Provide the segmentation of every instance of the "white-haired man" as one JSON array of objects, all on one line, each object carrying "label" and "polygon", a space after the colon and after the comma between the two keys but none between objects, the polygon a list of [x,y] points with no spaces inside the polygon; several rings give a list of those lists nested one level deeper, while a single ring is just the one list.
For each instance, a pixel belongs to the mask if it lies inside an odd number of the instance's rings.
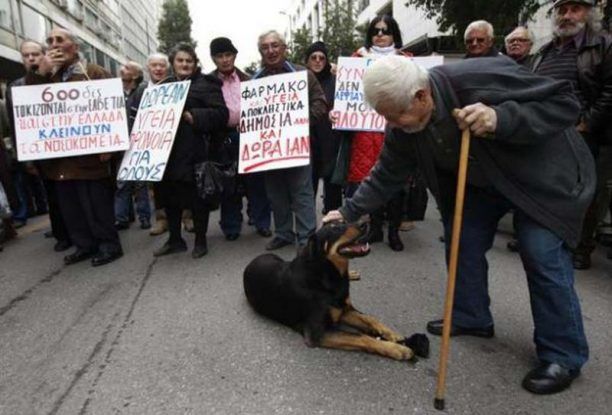
[{"label": "white-haired man", "polygon": [[[592,158],[584,141],[574,129],[578,106],[569,83],[538,76],[505,57],[471,59],[455,64],[441,66],[427,71],[405,58],[387,57],[374,63],[364,76],[364,89],[367,101],[388,120],[384,149],[370,176],[339,211],[330,212],[324,220],[357,220],[361,215],[374,211],[400,190],[417,164],[439,205],[443,219],[448,252],[452,223],[461,128],[470,128],[474,137],[472,143],[451,335],[494,336],[494,329],[487,286],[488,272],[486,253],[491,248],[499,219],[510,209],[514,209],[516,233],[521,247],[521,257],[528,279],[535,328],[534,339],[540,364],[525,376],[522,386],[535,394],[557,393],[569,386],[588,358],[588,347],[583,328],[579,302],[574,287],[570,253],[566,245],[575,246],[579,238],[582,219],[594,191],[594,171]],[[429,333],[440,335],[443,327],[442,319],[427,323]]]},{"label": "white-haired man", "polygon": [[477,20],[468,25],[464,33],[464,41],[467,51],[465,58],[488,57],[494,57],[499,55],[499,52],[494,45],[494,30],[492,25],[488,22],[484,20]]},{"label": "white-haired man", "polygon": [[529,29],[523,26],[518,26],[510,33],[505,38],[505,43],[506,55],[513,59],[516,62],[522,65],[528,66],[530,63],[530,54],[533,43],[533,34]]},{"label": "white-haired man", "polygon": [[[274,250],[289,245],[295,245],[296,239],[299,246],[305,245],[309,236],[316,230],[316,218],[311,165],[305,166],[274,170],[265,172],[265,178],[266,192],[272,208],[275,227],[275,236],[266,246],[266,250]],[[259,37],[258,46],[262,59],[262,67],[254,74],[253,79],[261,78],[278,74],[307,70],[303,67],[289,62],[286,58],[287,47],[283,36],[275,31],[269,31]],[[314,123],[326,117],[329,111],[324,92],[314,74],[308,70],[308,87],[310,122]],[[294,216],[296,225],[294,231]]]},{"label": "white-haired man", "polygon": [[573,262],[575,269],[588,269],[591,265],[591,254],[595,247],[594,235],[599,222],[604,218],[610,201],[609,191],[606,187],[606,182],[612,179],[612,126],[610,119],[612,115],[612,37],[600,31],[599,16],[593,0],[556,0],[553,7],[553,40],[542,47],[534,56],[533,71],[539,74],[570,81],[573,85],[581,105],[577,127],[589,145],[597,163],[597,188],[594,200],[586,215],[581,240],[574,253]]}]

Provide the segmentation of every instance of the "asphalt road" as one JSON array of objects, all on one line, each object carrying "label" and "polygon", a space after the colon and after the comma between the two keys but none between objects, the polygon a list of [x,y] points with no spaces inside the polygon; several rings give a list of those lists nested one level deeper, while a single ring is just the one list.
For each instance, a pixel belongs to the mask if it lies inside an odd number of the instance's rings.
[{"label": "asphalt road", "polygon": [[[406,364],[363,353],[307,348],[298,334],[253,313],[242,294],[242,272],[248,261],[264,251],[265,241],[248,226],[236,242],[227,242],[219,232],[216,213],[211,219],[208,256],[196,261],[187,253],[154,260],[152,252],[166,237],[153,237],[135,227],[121,234],[126,256],[110,265],[94,269],[87,263],[64,267],[61,254],[52,253],[52,240],[42,238],[47,223],[40,218],[22,232],[20,238],[0,252],[0,415],[50,414],[437,414],[432,405],[438,367],[439,339],[430,336],[433,357]],[[447,414],[608,414],[612,405],[612,322],[612,264],[598,251],[592,269],[576,275],[592,357],[569,391],[553,396],[534,396],[521,389],[519,382],[534,363],[531,319],[525,278],[518,256],[505,250],[508,234],[500,233],[490,254],[490,289],[496,321],[495,339],[457,338],[452,341],[446,395]],[[363,280],[351,284],[351,299],[360,310],[374,315],[406,335],[424,331],[426,321],[442,315],[445,280],[442,244],[436,239],[442,230],[434,209],[430,209],[428,219],[402,236],[407,250],[396,254],[384,244],[375,244],[369,257],[353,261],[352,267],[361,271]],[[285,247],[279,255],[290,259],[295,252]]]}]

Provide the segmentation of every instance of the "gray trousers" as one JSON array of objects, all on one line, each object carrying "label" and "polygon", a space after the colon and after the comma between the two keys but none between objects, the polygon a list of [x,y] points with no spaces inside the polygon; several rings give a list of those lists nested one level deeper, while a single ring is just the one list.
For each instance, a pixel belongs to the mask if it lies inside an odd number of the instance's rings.
[{"label": "gray trousers", "polygon": [[[275,226],[275,236],[286,241],[294,242],[296,237],[299,244],[305,244],[308,238],[316,230],[316,219],[314,195],[313,191],[311,165],[306,166],[275,170],[265,172],[265,178],[266,192],[272,208]],[[295,233],[294,230],[294,215],[295,217]]]}]

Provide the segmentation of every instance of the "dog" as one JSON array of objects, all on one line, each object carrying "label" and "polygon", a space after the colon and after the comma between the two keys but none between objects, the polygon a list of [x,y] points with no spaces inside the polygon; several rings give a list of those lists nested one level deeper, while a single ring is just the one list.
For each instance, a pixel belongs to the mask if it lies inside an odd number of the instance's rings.
[{"label": "dog", "polygon": [[[369,352],[397,360],[413,360],[415,356],[429,357],[429,340],[424,334],[417,334],[406,338],[383,324],[373,317],[361,313],[354,308],[350,300],[348,268],[349,259],[366,256],[369,252],[369,244],[359,241],[366,233],[366,226],[336,222],[326,224],[310,237],[305,247],[300,250],[294,260],[288,262],[273,254],[264,254],[257,257],[248,264],[243,275],[244,288],[247,300],[257,313],[295,329],[303,335],[306,344],[310,347],[321,347]],[[344,326],[348,326],[353,331],[343,331]]]}]

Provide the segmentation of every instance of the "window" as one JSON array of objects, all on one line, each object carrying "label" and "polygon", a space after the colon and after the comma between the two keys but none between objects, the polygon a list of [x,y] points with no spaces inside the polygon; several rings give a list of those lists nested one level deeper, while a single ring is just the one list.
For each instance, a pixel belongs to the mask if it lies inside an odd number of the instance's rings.
[{"label": "window", "polygon": [[0,26],[9,29],[13,29],[12,21],[11,6],[9,0],[0,0]]},{"label": "window", "polygon": [[83,58],[89,63],[94,63],[93,51],[93,47],[88,43],[84,41],[82,41],[80,45],[80,51]]},{"label": "window", "polygon": [[47,25],[46,19],[40,14],[29,7],[22,5],[22,12],[23,32],[25,37],[44,43],[46,35]]},{"label": "window", "polygon": [[106,62],[106,58],[105,60],[106,55],[101,51],[97,49],[95,51],[96,60],[96,64],[105,68],[107,67]]}]

